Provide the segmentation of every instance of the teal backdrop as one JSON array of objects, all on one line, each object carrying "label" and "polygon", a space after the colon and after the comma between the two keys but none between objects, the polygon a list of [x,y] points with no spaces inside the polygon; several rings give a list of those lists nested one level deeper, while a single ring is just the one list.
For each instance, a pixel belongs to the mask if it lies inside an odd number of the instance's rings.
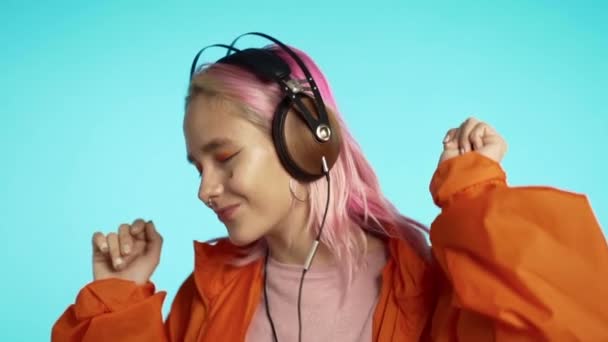
[{"label": "teal backdrop", "polygon": [[[608,60],[608,2],[500,1],[417,2],[399,1],[201,1],[3,1],[0,5],[0,70],[1,234],[0,261],[2,265],[0,335],[2,341],[48,341],[52,324],[92,278],[90,237],[96,229],[108,232],[138,217],[153,219],[166,240],[161,262],[153,280],[159,289],[166,290],[165,315],[178,287],[193,267],[192,242],[225,234],[221,224],[197,199],[197,173],[187,164],[182,129],[183,103],[191,59],[200,46],[229,41],[236,35],[251,30],[264,31],[308,52],[326,72],[346,121],[376,170],[387,195],[402,212],[429,225],[438,213],[427,190],[447,130],[471,115],[489,122],[503,134],[511,147],[503,163],[511,185],[547,185],[588,195],[600,223],[608,223],[608,184],[606,180]],[[240,44],[259,46],[265,42],[249,37]],[[207,55],[210,60],[220,56],[217,52]]]}]

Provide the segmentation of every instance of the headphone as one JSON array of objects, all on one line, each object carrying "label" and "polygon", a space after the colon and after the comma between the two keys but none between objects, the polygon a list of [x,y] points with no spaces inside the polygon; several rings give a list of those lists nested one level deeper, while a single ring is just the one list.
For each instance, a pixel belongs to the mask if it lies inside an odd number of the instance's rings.
[{"label": "headphone", "polygon": [[[200,50],[195,56],[190,69],[190,83],[194,77],[200,55],[209,47],[224,47],[227,51],[226,56],[214,62],[241,67],[252,73],[265,83],[274,82],[278,84],[281,89],[283,97],[275,110],[272,122],[272,136],[274,145],[283,166],[291,176],[300,181],[309,182],[319,179],[332,168],[338,158],[340,152],[341,138],[337,122],[333,114],[326,107],[316,83],[310,72],[304,63],[294,51],[277,39],[263,33],[251,32],[238,36],[230,45],[220,44],[210,45]],[[285,61],[272,51],[266,48],[249,48],[241,50],[234,47],[239,39],[249,35],[260,36],[273,42],[291,57],[299,67],[305,76],[306,80],[298,80],[293,77],[291,69]]]}]

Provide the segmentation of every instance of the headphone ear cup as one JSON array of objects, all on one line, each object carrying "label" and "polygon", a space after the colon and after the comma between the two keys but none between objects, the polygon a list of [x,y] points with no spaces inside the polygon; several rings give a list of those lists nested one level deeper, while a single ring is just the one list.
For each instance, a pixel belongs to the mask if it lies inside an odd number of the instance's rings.
[{"label": "headphone ear cup", "polygon": [[[323,170],[322,157],[325,157],[328,168],[332,168],[339,156],[341,141],[341,136],[339,126],[334,114],[327,107],[326,109],[332,134],[330,139],[326,142],[321,142],[316,139],[313,133],[302,118],[296,107],[292,105],[292,101],[289,97],[285,97],[278,106],[273,119],[272,136],[279,158],[286,169],[297,180],[308,182],[319,179],[324,175]],[[315,108],[314,101],[310,96],[300,93],[298,96],[312,116],[318,119],[318,114]]]}]

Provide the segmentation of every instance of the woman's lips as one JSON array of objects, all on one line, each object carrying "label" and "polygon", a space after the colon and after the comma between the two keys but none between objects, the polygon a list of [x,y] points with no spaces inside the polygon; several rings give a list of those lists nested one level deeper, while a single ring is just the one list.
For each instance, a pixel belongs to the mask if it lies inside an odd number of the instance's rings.
[{"label": "woman's lips", "polygon": [[229,220],[234,216],[235,212],[240,206],[239,204],[235,204],[235,205],[228,206],[220,209],[216,211],[217,216],[220,221],[224,222]]}]

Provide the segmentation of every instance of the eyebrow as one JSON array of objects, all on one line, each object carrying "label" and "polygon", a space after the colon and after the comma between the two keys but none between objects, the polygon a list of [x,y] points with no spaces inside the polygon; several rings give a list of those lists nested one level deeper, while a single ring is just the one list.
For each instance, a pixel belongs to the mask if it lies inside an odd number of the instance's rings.
[{"label": "eyebrow", "polygon": [[[232,145],[233,143],[230,139],[226,138],[215,138],[201,147],[200,150],[201,151],[208,154],[218,149],[227,145]],[[187,157],[187,161],[190,163],[194,163],[194,157],[188,153]]]}]

